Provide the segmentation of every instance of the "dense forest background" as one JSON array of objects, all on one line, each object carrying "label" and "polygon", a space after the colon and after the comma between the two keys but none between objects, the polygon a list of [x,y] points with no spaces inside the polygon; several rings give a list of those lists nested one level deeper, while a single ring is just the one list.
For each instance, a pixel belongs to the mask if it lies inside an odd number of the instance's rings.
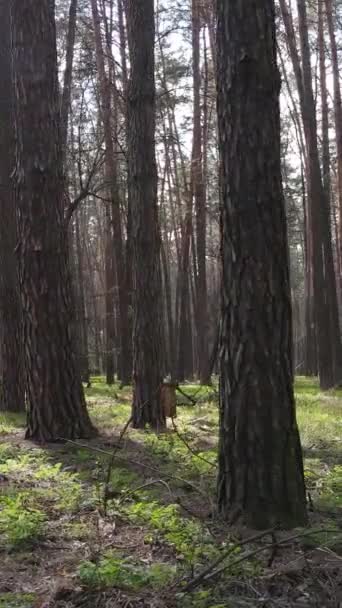
[{"label": "dense forest background", "polygon": [[[159,2],[156,6],[156,76],[157,98],[156,132],[160,226],[162,237],[162,272],[164,359],[164,374],[181,380],[197,377],[206,382],[216,360],[220,297],[218,152],[215,83],[215,19],[213,2],[200,0],[192,5],[175,2]],[[129,353],[122,353],[122,320],[120,316],[120,296],[130,298],[129,286],[120,290],[119,281],[124,283],[130,264],[129,240],[131,229],[127,184],[127,156],[125,142],[127,131],[125,100],[129,76],[128,44],[123,7],[118,3],[102,2],[91,11],[90,3],[79,1],[77,19],[73,15],[76,7],[61,1],[56,4],[60,81],[71,76],[68,71],[73,66],[70,88],[70,111],[67,152],[68,192],[75,205],[70,227],[78,336],[78,350],[85,380],[91,372],[105,373],[110,383],[115,372],[125,380],[122,359],[129,365]],[[277,15],[279,58],[282,82],[281,108],[282,128],[282,167],[289,233],[294,330],[295,369],[298,373],[317,372],[317,360],[312,350],[309,311],[312,296],[312,261],[309,248],[311,227],[308,221],[308,195],[307,147],[295,60],[301,61],[297,9],[282,2]],[[317,142],[330,219],[328,226],[337,278],[341,277],[340,190],[341,156],[339,130],[339,6],[308,5],[308,23]],[[109,152],[105,143],[109,126],[111,142]],[[101,116],[101,106],[110,114],[105,121]],[[336,283],[340,309],[340,279]],[[281,10],[290,18],[284,23]],[[133,318],[128,306],[128,323]]]}]

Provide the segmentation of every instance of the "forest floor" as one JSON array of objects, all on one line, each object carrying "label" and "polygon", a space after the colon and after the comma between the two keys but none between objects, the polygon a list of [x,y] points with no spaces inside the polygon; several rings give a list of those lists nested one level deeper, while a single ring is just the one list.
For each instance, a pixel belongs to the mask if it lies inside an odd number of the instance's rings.
[{"label": "forest floor", "polygon": [[[305,530],[278,532],[253,540],[254,531],[230,528],[217,518],[214,507],[218,421],[217,392],[192,385],[183,388],[198,401],[194,407],[181,398],[175,427],[170,421],[168,432],[159,436],[130,429],[120,437],[130,414],[130,390],[106,386],[101,378],[96,378],[87,393],[90,412],[101,433],[96,440],[39,447],[24,440],[22,416],[0,413],[0,608],[158,608],[299,607],[342,608],[342,392],[320,393],[315,381],[297,378],[296,389],[299,422],[305,458],[305,468],[310,510],[310,527]],[[208,580],[195,578],[206,570]]]}]

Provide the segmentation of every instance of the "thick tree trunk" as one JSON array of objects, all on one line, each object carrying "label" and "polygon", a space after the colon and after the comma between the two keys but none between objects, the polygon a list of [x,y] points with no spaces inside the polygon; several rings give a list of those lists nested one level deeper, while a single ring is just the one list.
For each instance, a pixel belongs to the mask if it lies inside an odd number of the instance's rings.
[{"label": "thick tree trunk", "polygon": [[12,0],[13,56],[15,87],[16,162],[15,175],[19,244],[18,251],[24,325],[25,358],[27,381],[28,420],[27,437],[43,442],[57,440],[62,437],[73,438],[89,436],[95,432],[88,415],[74,349],[71,321],[71,292],[68,257],[67,231],[64,220],[64,209],[62,157],[60,148],[56,37],[53,3],[49,0]]},{"label": "thick tree trunk", "polygon": [[128,149],[133,252],[134,310],[133,345],[133,377],[134,381],[133,420],[134,427],[141,428],[148,424],[157,430],[165,428],[165,415],[160,404],[160,391],[163,378],[162,369],[162,308],[160,254],[160,235],[157,202],[157,171],[155,155],[155,107],[154,46],[155,33],[153,0],[127,0],[127,20],[129,35],[131,66],[131,76],[128,94],[128,103],[129,145]]},{"label": "thick tree trunk", "polygon": [[1,364],[0,409],[15,411],[23,411],[25,407],[25,380],[23,354],[22,327],[22,319],[16,256],[15,251],[17,240],[14,191],[12,182],[10,177],[14,167],[13,106],[11,66],[10,6],[8,0],[0,0],[0,64],[1,80],[0,105],[0,322],[1,336],[0,340]]},{"label": "thick tree trunk", "polygon": [[221,214],[223,278],[220,363],[220,421],[218,503],[220,512],[232,521],[241,520],[253,527],[264,528],[276,525],[288,527],[306,524],[305,492],[301,449],[296,420],[293,387],[292,354],[292,327],[285,211],[281,181],[279,100],[280,80],[276,62],[274,1],[266,0],[258,5],[240,0],[229,2],[218,0],[218,111],[222,193]]}]

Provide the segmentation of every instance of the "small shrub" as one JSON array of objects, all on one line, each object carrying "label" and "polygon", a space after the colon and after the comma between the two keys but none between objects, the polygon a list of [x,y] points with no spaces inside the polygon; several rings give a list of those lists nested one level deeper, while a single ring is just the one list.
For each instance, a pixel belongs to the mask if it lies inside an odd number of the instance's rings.
[{"label": "small shrub", "polygon": [[79,574],[81,582],[90,587],[106,587],[115,586],[134,591],[149,586],[153,588],[160,588],[171,582],[175,575],[176,571],[175,567],[167,564],[157,563],[147,567],[146,564],[134,562],[133,560],[115,555],[107,555],[101,559],[98,564],[88,561],[82,563],[79,569]]},{"label": "small shrub", "polygon": [[0,503],[0,533],[5,540],[6,544],[13,548],[29,545],[35,542],[41,535],[43,531],[43,525],[46,519],[43,512],[30,506],[30,497],[26,492],[13,497],[9,496],[2,497]]}]

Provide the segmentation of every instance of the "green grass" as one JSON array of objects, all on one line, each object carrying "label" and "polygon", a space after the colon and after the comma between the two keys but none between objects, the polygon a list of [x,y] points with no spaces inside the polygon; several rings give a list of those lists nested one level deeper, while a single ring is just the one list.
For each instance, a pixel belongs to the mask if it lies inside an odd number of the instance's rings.
[{"label": "green grass", "polygon": [[19,429],[25,428],[25,423],[26,417],[24,413],[0,412],[0,435],[12,433]]}]

